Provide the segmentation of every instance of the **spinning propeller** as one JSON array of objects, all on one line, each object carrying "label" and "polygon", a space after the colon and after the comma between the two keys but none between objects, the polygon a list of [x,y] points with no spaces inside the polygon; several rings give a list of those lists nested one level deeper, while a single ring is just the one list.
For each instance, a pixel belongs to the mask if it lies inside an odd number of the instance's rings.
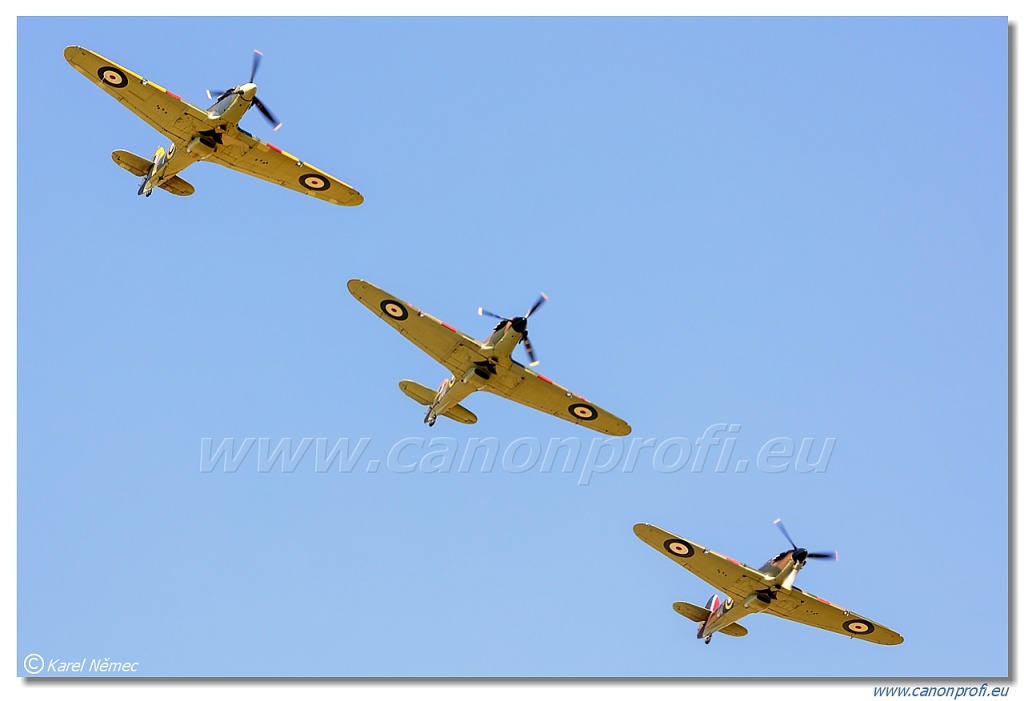
[{"label": "spinning propeller", "polygon": [[805,562],[808,558],[815,559],[819,559],[838,560],[838,553],[834,551],[830,552],[809,552],[805,549],[799,547],[795,544],[782,523],[781,518],[774,520],[774,523],[793,547],[793,559],[799,563]]},{"label": "spinning propeller", "polygon": [[487,316],[498,319],[505,322],[510,322],[513,330],[518,333],[522,334],[522,341],[530,360],[530,366],[535,366],[540,362],[536,358],[526,330],[528,318],[548,299],[545,293],[541,293],[541,295],[524,316],[516,317],[510,319],[486,310],[481,307],[478,310],[478,315],[483,316]]},{"label": "spinning propeller", "polygon": [[[278,130],[282,125],[272,114],[262,101],[257,97],[253,95],[252,103],[274,127],[274,131]],[[254,79],[263,55],[259,50],[254,49],[252,65],[250,77],[248,84],[254,84]],[[218,100],[229,94],[241,94],[243,86],[237,86],[228,90],[220,91],[215,99],[211,90],[206,91],[208,98]]]}]

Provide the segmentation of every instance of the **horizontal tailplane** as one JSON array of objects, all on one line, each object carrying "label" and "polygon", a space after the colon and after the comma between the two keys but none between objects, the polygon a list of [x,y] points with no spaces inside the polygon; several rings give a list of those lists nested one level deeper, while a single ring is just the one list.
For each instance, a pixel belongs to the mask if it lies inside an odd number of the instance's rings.
[{"label": "horizontal tailplane", "polygon": [[[676,612],[693,621],[701,624],[707,621],[712,612],[710,609],[686,602],[679,601],[674,603],[673,607]],[[741,637],[747,635],[747,629],[737,623],[732,623],[717,632],[736,637]]]},{"label": "horizontal tailplane", "polygon": [[[408,396],[422,405],[428,406],[432,404],[438,392],[410,380],[404,380],[399,383],[399,388]],[[477,422],[477,418],[472,412],[457,404],[441,415],[464,424],[473,424]]]},{"label": "horizontal tailplane", "polygon": [[720,633],[735,637],[742,637],[748,634],[747,629],[738,623],[733,623],[717,631]]},{"label": "horizontal tailplane", "polygon": [[[149,174],[153,161],[124,150],[117,150],[112,153],[112,159],[121,167],[139,177],[145,177]],[[194,194],[195,187],[177,175],[161,182],[157,186],[172,194],[180,196],[188,196]]]},{"label": "horizontal tailplane", "polygon": [[676,612],[693,621],[699,623],[705,623],[712,612],[708,609],[691,603],[679,601],[672,606]]},{"label": "horizontal tailplane", "polygon": [[135,175],[141,177],[146,176],[153,161],[124,150],[117,150],[112,153],[112,159],[121,167]]},{"label": "horizontal tailplane", "polygon": [[422,405],[430,405],[436,396],[436,392],[411,380],[404,380],[399,383],[399,388],[408,396]]},{"label": "horizontal tailplane", "polygon": [[178,176],[174,176],[158,184],[158,187],[177,196],[188,196],[194,194],[195,190],[191,184]]}]

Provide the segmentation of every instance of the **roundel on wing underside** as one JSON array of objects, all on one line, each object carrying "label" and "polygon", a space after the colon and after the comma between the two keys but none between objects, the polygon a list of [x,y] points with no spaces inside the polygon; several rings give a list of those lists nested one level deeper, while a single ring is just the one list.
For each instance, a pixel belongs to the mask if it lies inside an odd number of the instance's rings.
[{"label": "roundel on wing underside", "polygon": [[97,72],[99,79],[105,84],[111,87],[118,88],[124,88],[128,83],[128,79],[125,73],[117,67],[111,66],[103,66]]},{"label": "roundel on wing underside", "polygon": [[663,545],[666,551],[673,556],[684,558],[688,558],[694,554],[694,547],[686,541],[676,538],[664,541]]},{"label": "roundel on wing underside", "polygon": [[401,321],[406,319],[409,315],[407,309],[398,301],[389,299],[385,299],[380,304],[381,310],[389,317],[395,320]]},{"label": "roundel on wing underside", "polygon": [[868,621],[861,619],[854,619],[843,623],[842,627],[848,632],[855,635],[864,635],[869,634],[874,631],[875,628],[873,624]]},{"label": "roundel on wing underside", "polygon": [[315,191],[325,191],[330,188],[330,183],[327,178],[317,174],[313,173],[311,174],[305,174],[299,177],[299,184],[308,189]]},{"label": "roundel on wing underside", "polygon": [[595,407],[584,403],[576,403],[569,406],[568,409],[569,413],[576,418],[585,421],[592,421],[598,417],[598,413]]}]

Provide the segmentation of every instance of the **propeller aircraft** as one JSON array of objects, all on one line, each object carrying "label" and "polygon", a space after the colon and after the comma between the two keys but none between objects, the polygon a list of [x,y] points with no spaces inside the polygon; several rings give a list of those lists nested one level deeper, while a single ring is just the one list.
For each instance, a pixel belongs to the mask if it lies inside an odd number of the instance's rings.
[{"label": "propeller aircraft", "polygon": [[[123,150],[113,151],[112,158],[117,164],[142,179],[138,194],[149,197],[155,187],[180,196],[194,194],[194,187],[177,174],[198,161],[214,162],[232,169],[338,205],[355,206],[363,202],[363,196],[350,186],[273,145],[256,138],[237,125],[250,108],[255,107],[277,130],[281,125],[256,94],[255,76],[262,54],[255,50],[249,81],[218,93],[212,105],[206,111],[194,106],[177,95],[106,58],[83,47],[69,46],[64,51],[65,58],[73,67],[173,142],[168,149],[158,148],[153,158],[148,159]],[[213,92],[207,91],[208,97],[214,99]]]},{"label": "propeller aircraft", "polygon": [[512,359],[511,353],[522,342],[534,367],[538,362],[527,332],[527,320],[548,298],[542,294],[524,316],[506,318],[480,308],[478,314],[499,319],[490,336],[482,343],[366,281],[355,279],[348,281],[348,289],[356,299],[449,370],[453,375],[444,379],[436,391],[408,379],[398,384],[403,393],[428,408],[423,421],[432,427],[440,415],[465,424],[477,423],[477,417],[459,403],[474,391],[484,390],[565,420],[606,434],[620,436],[627,435],[631,429],[625,421]]},{"label": "propeller aircraft", "polygon": [[779,518],[775,522],[792,547],[755,569],[649,524],[637,523],[632,530],[640,539],[712,586],[727,594],[723,602],[717,594],[712,596],[704,607],[681,601],[673,604],[675,612],[699,624],[696,637],[710,643],[713,634],[717,632],[736,637],[746,636],[748,630],[737,622],[748,615],[761,612],[836,633],[884,645],[899,645],[904,639],[900,634],[886,627],[793,586],[796,575],[810,559],[838,560],[836,552],[811,552],[795,545]]}]

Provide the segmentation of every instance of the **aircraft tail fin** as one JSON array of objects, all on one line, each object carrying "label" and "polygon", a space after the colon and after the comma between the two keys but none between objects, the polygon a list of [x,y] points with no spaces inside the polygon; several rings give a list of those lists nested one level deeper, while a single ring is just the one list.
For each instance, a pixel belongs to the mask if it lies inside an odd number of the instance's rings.
[{"label": "aircraft tail fin", "polygon": [[[404,380],[399,383],[399,388],[408,396],[422,405],[428,406],[434,402],[437,392],[411,380]],[[473,424],[477,422],[477,417],[458,403],[444,412],[443,416],[464,424]]]}]

